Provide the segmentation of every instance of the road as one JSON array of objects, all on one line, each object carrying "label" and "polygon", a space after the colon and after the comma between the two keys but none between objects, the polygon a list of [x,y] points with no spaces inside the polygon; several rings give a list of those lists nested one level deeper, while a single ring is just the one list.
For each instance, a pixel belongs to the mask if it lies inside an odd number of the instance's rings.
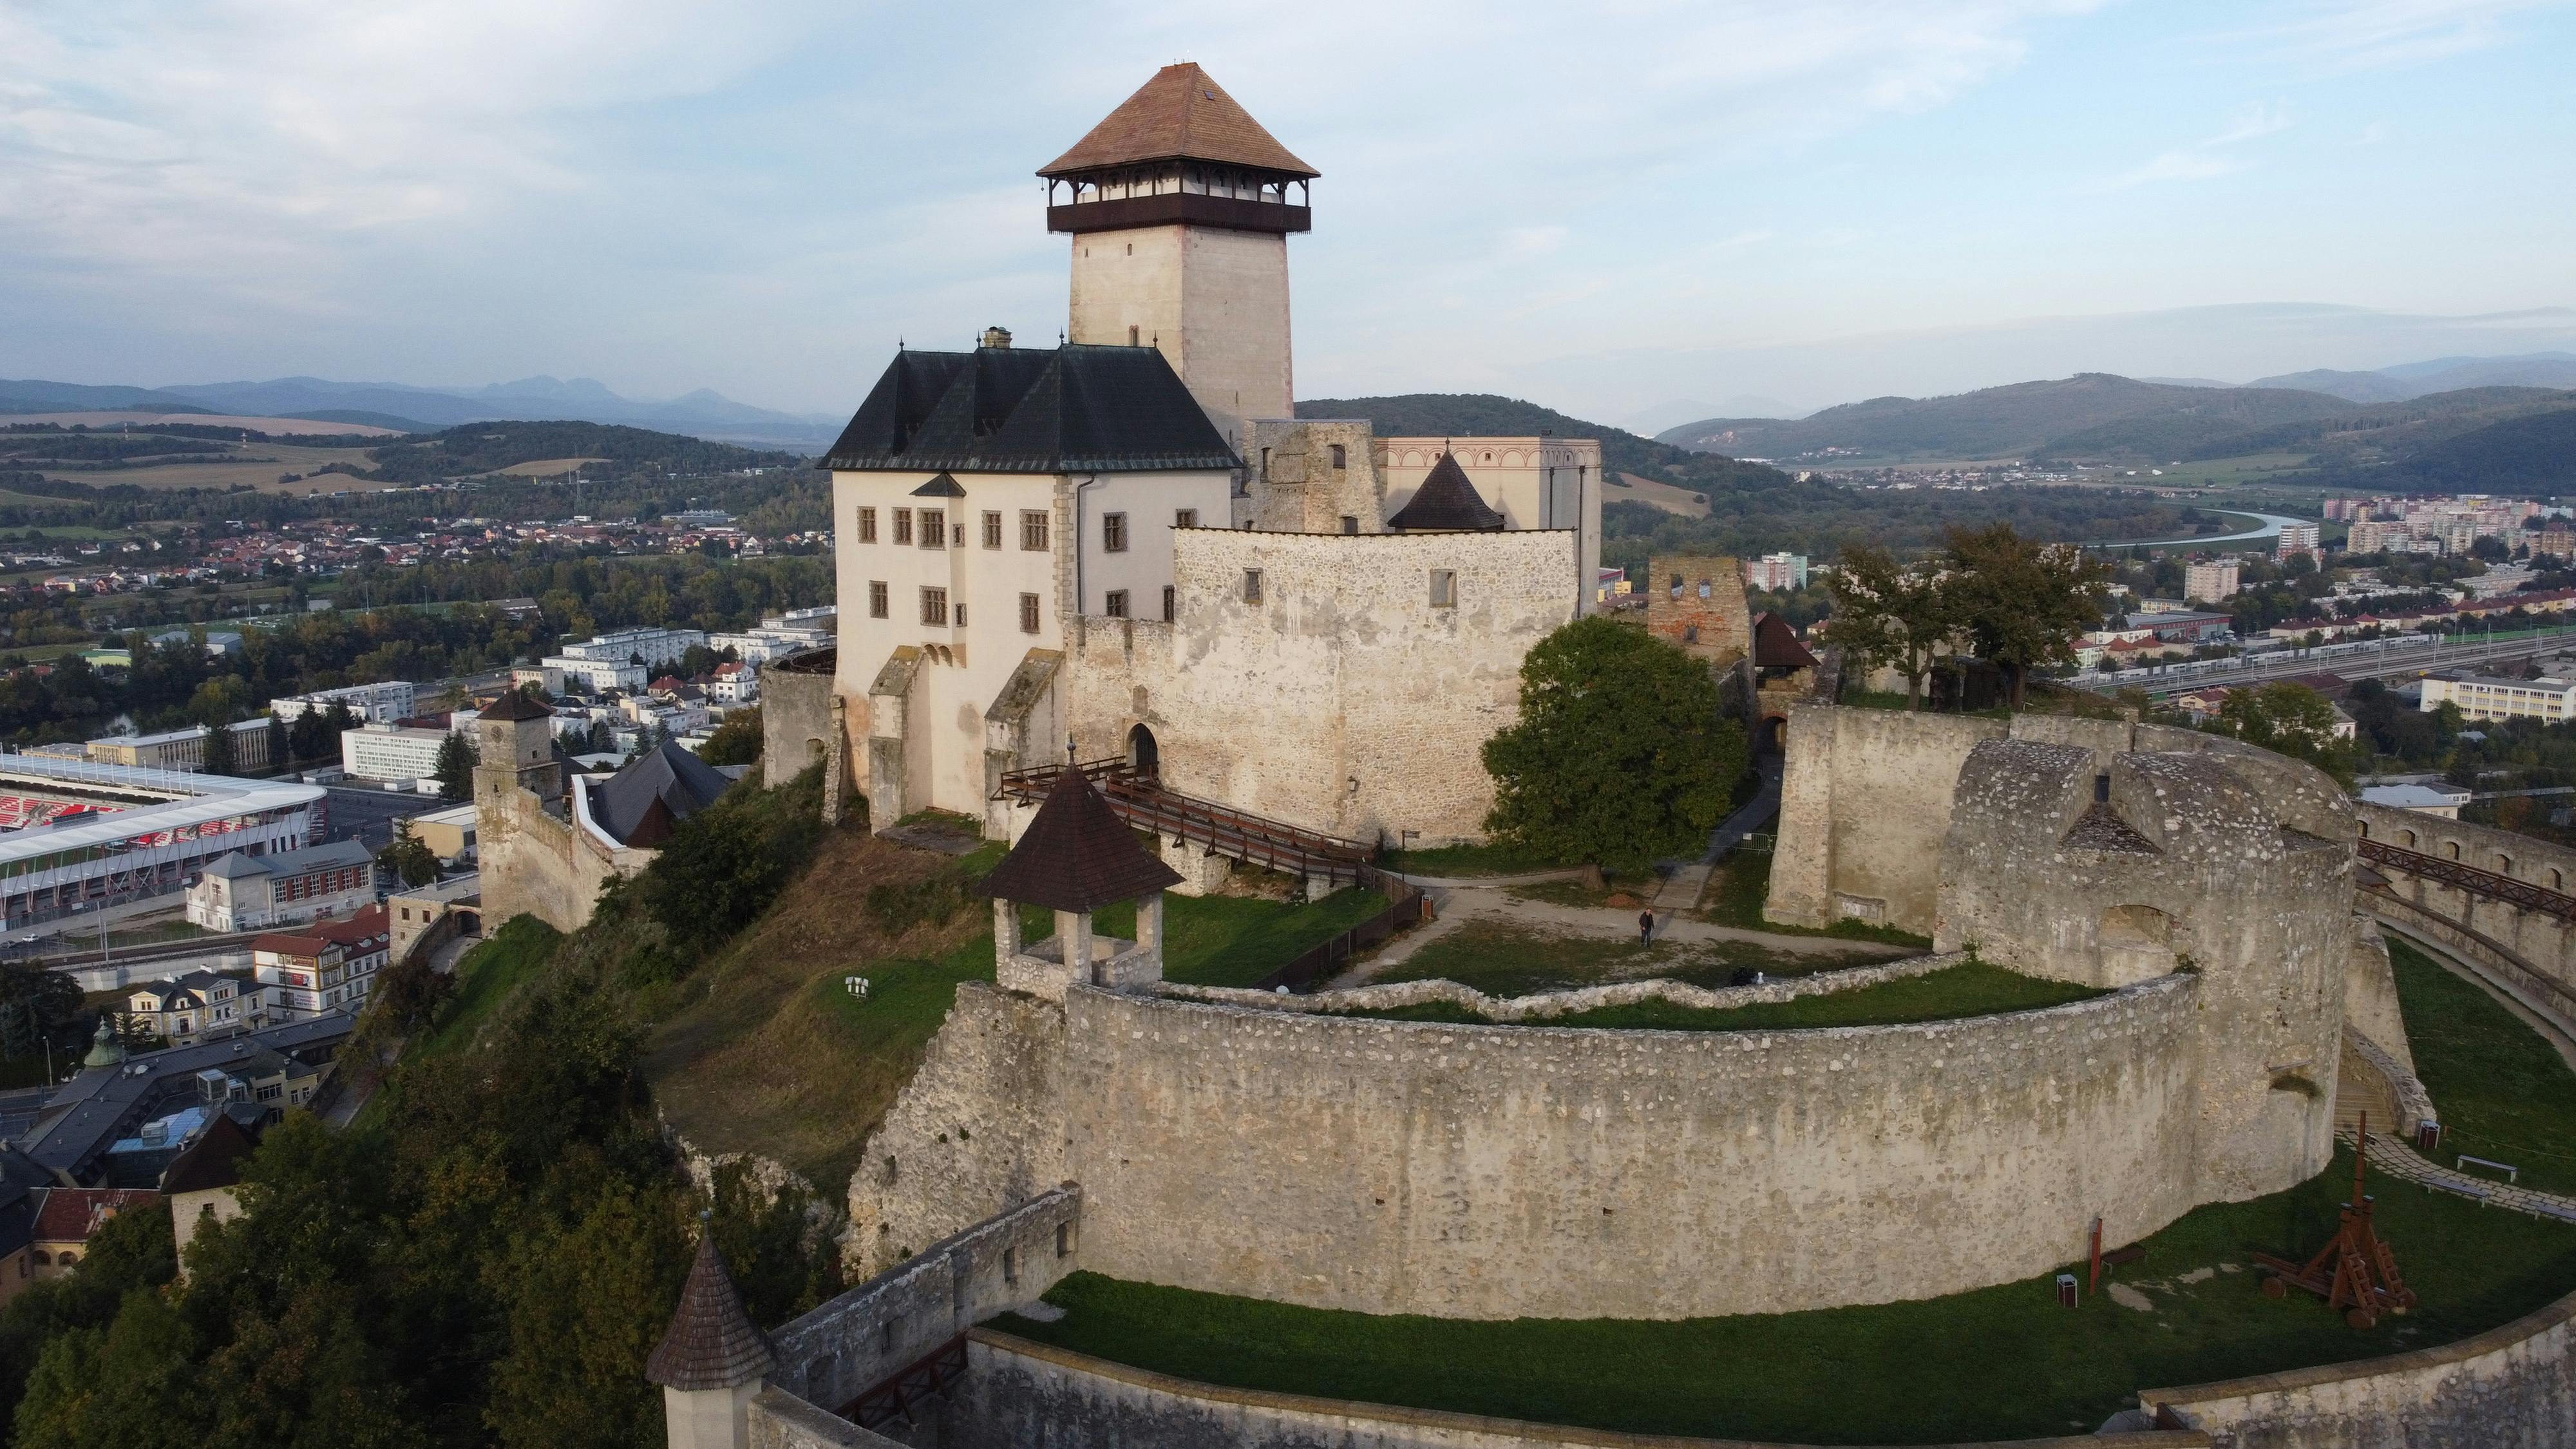
[{"label": "road", "polygon": [[2429,671],[2520,658],[2576,647],[2576,625],[2553,629],[2526,631],[2489,641],[2472,634],[2466,643],[2382,648],[2338,653],[2302,650],[2176,666],[2142,680],[2117,680],[2093,674],[2065,681],[2103,694],[2115,694],[2125,688],[2142,688],[2151,696],[2166,696],[2189,689],[2221,685],[2255,684],[2312,673],[2331,673],[2347,678],[2412,676]]}]

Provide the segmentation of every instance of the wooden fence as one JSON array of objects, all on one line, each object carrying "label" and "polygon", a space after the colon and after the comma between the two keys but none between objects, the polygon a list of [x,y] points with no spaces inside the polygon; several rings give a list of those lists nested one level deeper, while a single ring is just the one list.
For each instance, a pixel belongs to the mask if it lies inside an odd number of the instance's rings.
[{"label": "wooden fence", "polygon": [[1363,865],[1359,869],[1358,889],[1381,891],[1391,899],[1389,907],[1302,954],[1254,984],[1254,990],[1273,990],[1283,987],[1298,994],[1310,991],[1320,982],[1339,974],[1357,955],[1389,938],[1393,933],[1418,923],[1423,917],[1423,893],[1403,879]]}]

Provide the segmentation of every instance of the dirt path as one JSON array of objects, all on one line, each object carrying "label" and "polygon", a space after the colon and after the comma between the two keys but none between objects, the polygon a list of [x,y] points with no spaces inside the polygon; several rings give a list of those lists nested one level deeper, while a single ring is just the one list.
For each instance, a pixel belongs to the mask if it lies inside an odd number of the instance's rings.
[{"label": "dirt path", "polygon": [[[1639,912],[1625,908],[1577,906],[1524,898],[1502,888],[1455,888],[1430,892],[1435,914],[1432,922],[1396,938],[1374,956],[1357,964],[1327,984],[1327,990],[1363,985],[1469,921],[1509,922],[1545,935],[1634,939]],[[1856,958],[1894,959],[1922,954],[1914,947],[1832,937],[1815,937],[1727,927],[1681,917],[1658,918],[1655,941],[1693,944],[1743,942],[1793,955]]]}]

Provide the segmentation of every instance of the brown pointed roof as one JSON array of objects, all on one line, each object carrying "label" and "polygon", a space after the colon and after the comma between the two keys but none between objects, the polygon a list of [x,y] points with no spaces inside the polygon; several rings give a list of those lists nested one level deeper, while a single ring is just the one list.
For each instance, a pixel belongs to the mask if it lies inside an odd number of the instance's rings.
[{"label": "brown pointed roof", "polygon": [[1754,664],[1758,668],[1814,668],[1819,662],[1797,637],[1793,628],[1775,613],[1767,611],[1755,616],[1752,627]]},{"label": "brown pointed roof", "polygon": [[1388,527],[1397,530],[1460,530],[1497,531],[1506,527],[1503,515],[1486,505],[1451,452],[1446,451],[1402,509],[1388,520]]},{"label": "brown pointed roof", "polygon": [[704,1232],[668,1331],[646,1360],[646,1377],[652,1382],[683,1391],[732,1388],[761,1378],[776,1366],[776,1359],[764,1335],[752,1324],[738,1291],[714,1245],[711,1231]]},{"label": "brown pointed roof", "polygon": [[505,693],[493,704],[480,711],[479,718],[487,720],[516,721],[551,717],[555,711],[549,706],[539,702],[524,690],[513,689]]},{"label": "brown pointed roof", "polygon": [[1183,62],[1164,67],[1064,154],[1037,173],[1049,177],[1143,162],[1183,159],[1230,164],[1310,178],[1320,174],[1286,149],[1195,63]]},{"label": "brown pointed roof", "polygon": [[1132,900],[1179,883],[1182,877],[1148,853],[1080,770],[1067,769],[1055,785],[1020,840],[985,881],[982,890],[988,895],[1065,911],[1088,912],[1116,902]]}]

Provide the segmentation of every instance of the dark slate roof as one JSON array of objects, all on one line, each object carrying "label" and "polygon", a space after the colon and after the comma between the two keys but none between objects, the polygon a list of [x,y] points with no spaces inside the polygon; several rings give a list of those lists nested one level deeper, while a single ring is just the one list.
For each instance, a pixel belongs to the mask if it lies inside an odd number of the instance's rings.
[{"label": "dark slate roof", "polygon": [[1756,616],[1753,622],[1753,655],[1756,668],[1816,668],[1819,662],[1797,637],[1793,628],[1776,614],[1766,611]]},{"label": "dark slate roof", "polygon": [[32,1244],[35,1213],[36,1191],[26,1184],[0,1184],[0,1260],[28,1248]]},{"label": "dark slate roof", "polygon": [[204,868],[203,874],[225,878],[249,878],[270,874],[270,868],[263,862],[240,851],[233,851],[221,857]]},{"label": "dark slate roof", "polygon": [[1158,348],[1076,345],[1050,349],[982,348],[970,353],[898,352],[819,466],[846,471],[940,471],[966,473],[1136,472],[1233,469],[1240,463]]},{"label": "dark slate roof", "polygon": [[537,701],[524,691],[513,690],[506,693],[492,705],[478,712],[480,719],[510,721],[550,718],[554,712],[550,706]]},{"label": "dark slate roof", "polygon": [[1195,63],[1183,62],[1164,67],[1066,152],[1037,173],[1052,177],[1150,161],[1191,160],[1224,163],[1312,179],[1320,174],[1290,152]]},{"label": "dark slate roof", "polygon": [[254,1138],[229,1116],[217,1115],[189,1146],[177,1155],[162,1172],[158,1189],[165,1195],[235,1186],[240,1180],[239,1163],[256,1149]]},{"label": "dark slate roof", "polygon": [[1182,878],[1146,851],[1081,772],[1068,770],[1053,788],[1018,842],[982,885],[984,894],[1064,911],[1089,912],[1106,905],[1135,899],[1179,883]]},{"label": "dark slate roof", "polygon": [[1389,528],[1406,531],[1460,530],[1499,531],[1506,525],[1503,515],[1486,505],[1451,452],[1446,450],[1406,505],[1387,521]]},{"label": "dark slate roof", "polygon": [[943,471],[928,482],[913,490],[913,496],[952,497],[965,497],[965,491],[950,472]]},{"label": "dark slate roof", "polygon": [[729,1389],[761,1378],[777,1365],[766,1337],[753,1325],[709,1232],[704,1232],[673,1317],[663,1339],[648,1355],[646,1377],[651,1382],[682,1391]]},{"label": "dark slate roof", "polygon": [[63,1084],[20,1146],[35,1165],[62,1180],[84,1175],[115,1138],[130,1134],[169,1093],[171,1087],[210,1067],[238,1074],[260,1060],[285,1052],[301,1060],[322,1058],[349,1035],[356,1019],[341,1012],[187,1047],[140,1053],[116,1065],[85,1068]]},{"label": "dark slate roof", "polygon": [[630,846],[651,847],[666,839],[678,822],[713,802],[732,782],[676,742],[666,741],[623,766],[614,776],[590,789],[589,802],[592,818],[615,839]]}]

